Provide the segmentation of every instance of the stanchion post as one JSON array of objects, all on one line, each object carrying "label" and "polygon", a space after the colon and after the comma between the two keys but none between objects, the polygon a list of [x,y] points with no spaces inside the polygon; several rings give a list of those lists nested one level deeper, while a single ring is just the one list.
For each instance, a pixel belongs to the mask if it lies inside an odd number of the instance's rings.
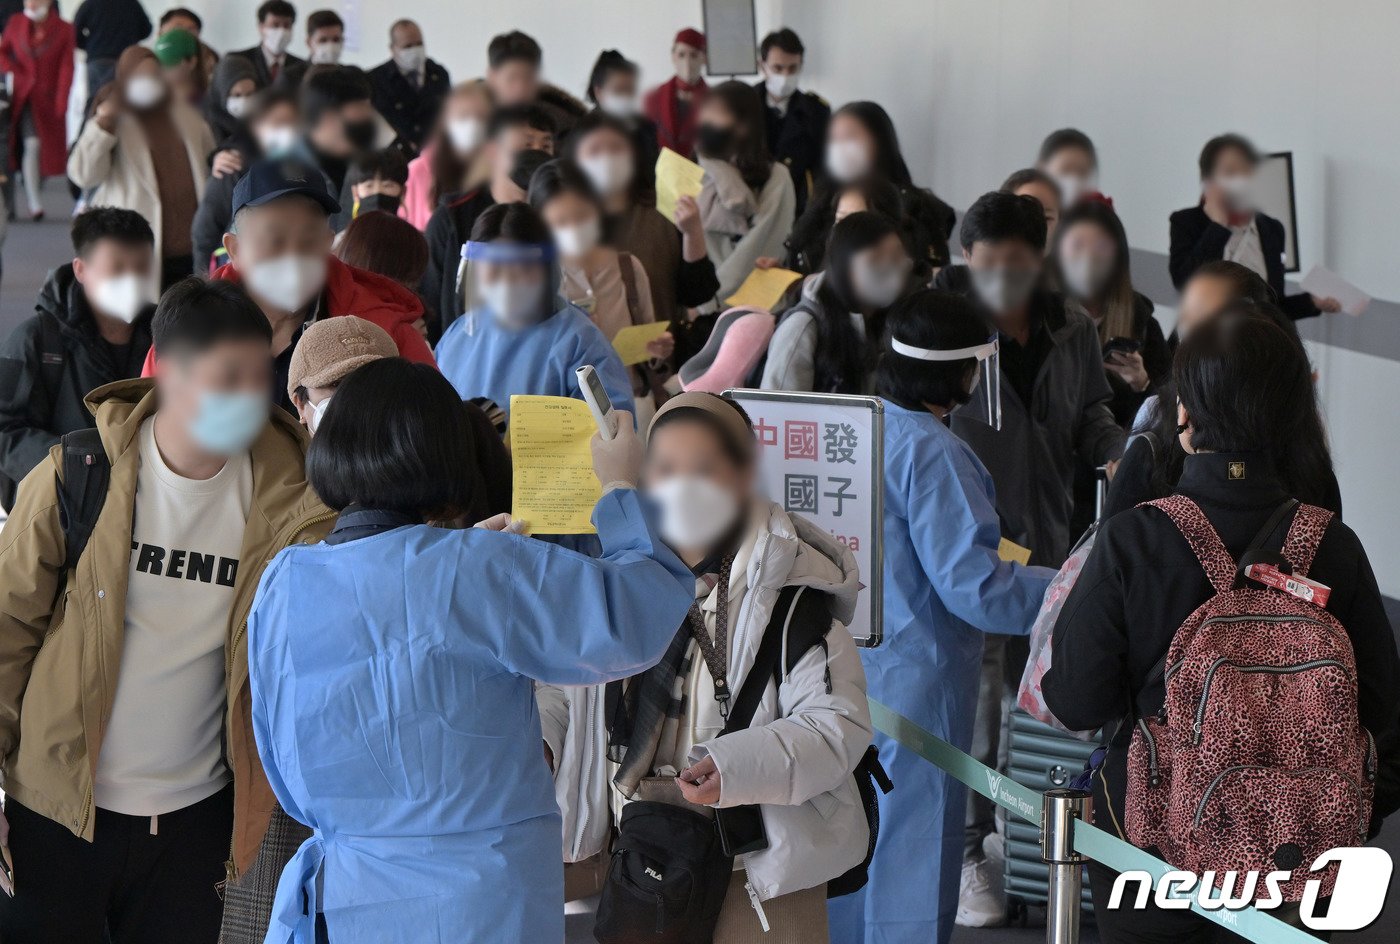
[{"label": "stanchion post", "polygon": [[1087,820],[1090,814],[1091,794],[1086,791],[1060,788],[1047,791],[1043,796],[1041,842],[1043,860],[1049,867],[1046,944],[1079,944],[1082,888],[1081,872],[1083,857],[1074,850],[1074,825],[1076,820]]}]

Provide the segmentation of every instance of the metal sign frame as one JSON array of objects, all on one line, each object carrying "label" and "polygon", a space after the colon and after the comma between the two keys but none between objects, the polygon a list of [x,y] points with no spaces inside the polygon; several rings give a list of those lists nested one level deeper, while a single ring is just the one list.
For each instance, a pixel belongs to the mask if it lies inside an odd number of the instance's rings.
[{"label": "metal sign frame", "polygon": [[847,407],[858,406],[871,410],[873,435],[872,464],[870,485],[872,494],[871,565],[874,575],[863,575],[866,590],[871,594],[871,615],[870,636],[853,638],[861,648],[876,648],[883,642],[883,530],[884,508],[883,492],[884,452],[884,402],[878,396],[793,392],[744,388],[731,388],[724,391],[723,396],[741,402],[747,400],[783,403],[798,403]]}]

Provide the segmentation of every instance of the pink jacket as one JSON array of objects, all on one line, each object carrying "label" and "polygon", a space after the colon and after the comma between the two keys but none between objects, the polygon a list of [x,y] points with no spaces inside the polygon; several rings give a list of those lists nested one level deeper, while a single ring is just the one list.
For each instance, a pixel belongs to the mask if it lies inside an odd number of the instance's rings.
[{"label": "pink jacket", "polygon": [[433,183],[431,167],[433,145],[429,144],[408,166],[408,176],[398,215],[420,231],[425,231],[434,210],[433,202],[430,198]]}]

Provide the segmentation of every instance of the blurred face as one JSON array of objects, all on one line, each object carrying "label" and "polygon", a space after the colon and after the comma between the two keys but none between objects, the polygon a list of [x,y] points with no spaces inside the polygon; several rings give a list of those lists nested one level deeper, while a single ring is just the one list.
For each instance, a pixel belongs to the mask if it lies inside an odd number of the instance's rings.
[{"label": "blurred face", "polygon": [[1194,327],[1211,319],[1234,299],[1232,286],[1224,279],[1209,275],[1200,275],[1190,279],[1183,290],[1178,308],[1177,330],[1179,338],[1184,339]]},{"label": "blurred face", "polygon": [[783,76],[794,76],[800,74],[803,63],[803,58],[801,54],[789,53],[773,46],[761,63],[763,75],[768,76],[778,75]]},{"label": "blurred face", "polygon": [[1001,319],[1019,315],[1024,312],[1040,276],[1042,257],[1032,246],[1018,239],[1008,239],[997,242],[978,241],[964,251],[976,297],[994,318]]},{"label": "blurred face", "polygon": [[487,81],[499,105],[506,107],[534,102],[537,97],[539,89],[539,78],[538,69],[531,63],[525,60],[509,60],[496,67],[488,70]]},{"label": "blurred face", "polygon": [[1207,197],[1213,196],[1224,201],[1231,210],[1240,213],[1246,213],[1253,210],[1255,205],[1254,182],[1256,167],[1248,154],[1239,148],[1229,147],[1218,153],[1210,177],[1205,183],[1204,187]]},{"label": "blurred face", "polygon": [[452,95],[445,104],[445,116],[448,121],[458,121],[466,119],[476,119],[484,124],[489,120],[491,112],[490,103],[483,94],[476,92],[463,92]]},{"label": "blurred face", "polygon": [[632,143],[629,139],[609,128],[600,128],[575,141],[575,157],[581,168],[590,179],[595,189],[611,208],[626,202],[635,173],[635,159]]},{"label": "blurred face", "polygon": [[331,25],[320,27],[310,33],[307,39],[307,44],[310,55],[311,61],[315,63],[338,63],[344,46],[344,30],[342,26]]},{"label": "blurred face", "polygon": [[717,129],[734,131],[737,127],[736,118],[723,101],[716,97],[708,97],[701,108],[699,115],[699,122]]},{"label": "blurred face", "polygon": [[286,16],[268,15],[260,23],[260,32],[263,48],[275,55],[280,55],[285,51],[290,43],[294,21],[293,17]]},{"label": "blurred face", "polygon": [[904,244],[897,234],[890,234],[879,242],[854,254],[851,259],[848,277],[856,302],[864,309],[883,309],[894,303],[904,292],[912,265]]},{"label": "blurred face", "polygon": [[1059,194],[1051,187],[1040,181],[1031,181],[1017,188],[1012,192],[1018,195],[1030,196],[1036,199],[1044,208],[1047,227],[1047,250],[1052,246],[1061,210]]},{"label": "blurred face", "polygon": [[613,70],[607,76],[602,84],[594,89],[595,96],[601,103],[604,99],[627,100],[635,101],[638,96],[638,78],[636,74],[621,70]]},{"label": "blurred face", "polygon": [[1056,151],[1039,168],[1054,178],[1070,177],[1084,179],[1092,179],[1097,171],[1093,156],[1081,147],[1063,147]]},{"label": "blurred face", "polygon": [[875,169],[877,156],[875,139],[866,126],[849,114],[839,113],[834,115],[829,126],[825,161],[827,171],[837,182],[854,183],[872,173]]},{"label": "blurred face", "polygon": [[346,157],[372,146],[376,125],[376,114],[370,101],[366,99],[347,103],[338,109],[331,109],[323,113],[319,124],[313,132],[318,148],[335,156]]},{"label": "blurred face", "polygon": [[518,125],[501,129],[490,143],[490,158],[494,180],[499,184],[508,183],[517,157],[522,151],[533,150],[541,150],[550,154],[554,154],[554,138],[549,132],[523,125]]},{"label": "blurred face", "polygon": [[1058,245],[1058,261],[1066,287],[1072,296],[1081,302],[1093,302],[1102,297],[1116,268],[1118,248],[1112,236],[1101,227],[1089,221],[1082,221],[1072,225],[1063,234]]},{"label": "blurred face", "polygon": [[290,255],[322,258],[329,255],[333,236],[327,215],[315,204],[306,198],[283,198],[258,207],[246,209],[239,214],[236,225],[237,232],[224,235],[224,245],[236,270],[243,273],[259,263]]},{"label": "blurred face", "polygon": [[261,339],[224,340],[201,352],[158,357],[154,365],[161,414],[171,421],[170,428],[182,430],[210,454],[231,455],[246,447],[265,424],[270,403],[271,373],[272,367],[269,343]]},{"label": "blurred face", "polygon": [[546,314],[549,301],[548,284],[548,269],[544,264],[533,262],[496,262],[484,261],[472,262],[472,277],[475,298],[472,305],[480,305],[500,327],[510,332],[520,331],[534,325]]},{"label": "blurred face", "polygon": [[554,236],[556,246],[560,255],[567,260],[583,259],[597,247],[601,233],[601,222],[599,210],[591,199],[577,192],[565,191],[558,194],[543,205],[541,214]]},{"label": "blurred face", "polygon": [[835,221],[837,222],[854,213],[863,212],[869,210],[864,194],[856,189],[849,189],[842,192],[837,201],[835,209]]},{"label": "blurred face", "polygon": [[172,17],[163,25],[159,28],[159,35],[163,35],[168,32],[175,29],[180,29],[190,33],[198,38],[200,34],[198,25],[192,20],[182,15],[177,15]]},{"label": "blurred face", "polygon": [[299,135],[299,115],[295,106],[289,102],[284,102],[267,109],[251,127],[255,137],[265,152],[273,153],[286,149]]},{"label": "blurred face", "polygon": [[244,98],[249,97],[255,94],[257,90],[256,81],[251,78],[245,78],[233,84],[229,90],[229,98]]},{"label": "blurred face", "polygon": [[151,274],[154,254],[152,246],[134,245],[110,239],[100,239],[88,248],[86,255],[77,257],[73,261],[73,271],[78,282],[86,288],[100,282],[126,275],[135,275],[144,278]]},{"label": "blurred face", "polygon": [[646,461],[643,470],[643,486],[661,508],[661,533],[664,540],[676,550],[702,555],[715,548],[718,542],[730,534],[749,505],[754,483],[754,472],[737,464],[724,448],[716,433],[708,424],[677,419],[653,431],[648,440]]},{"label": "blurred face", "polygon": [[700,77],[707,58],[703,51],[683,43],[678,43],[673,46],[671,57],[676,76],[683,82],[687,84],[694,84]]},{"label": "blurred face", "polygon": [[24,0],[23,5],[24,10],[34,19],[41,20],[47,16],[50,8],[50,0]]},{"label": "blurred face", "polygon": [[396,181],[377,176],[353,186],[352,193],[356,200],[363,200],[369,196],[378,195],[401,198],[404,191],[404,185]]},{"label": "blurred face", "polygon": [[314,434],[320,418],[323,414],[336,387],[313,387],[305,388],[306,392],[305,396],[294,394],[294,404],[301,424]]}]

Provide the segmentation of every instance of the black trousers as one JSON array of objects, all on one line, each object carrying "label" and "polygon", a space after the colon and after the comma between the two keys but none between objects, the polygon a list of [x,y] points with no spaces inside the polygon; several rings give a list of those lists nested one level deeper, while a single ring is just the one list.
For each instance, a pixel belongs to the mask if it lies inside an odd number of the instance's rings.
[{"label": "black trousers", "polygon": [[[1130,906],[1138,884],[1132,884],[1118,910],[1107,909],[1114,881],[1119,873],[1091,860],[1088,870],[1096,922],[1102,944],[1250,944],[1246,939],[1189,910],[1169,910],[1158,908],[1150,896],[1142,911]],[[1301,928],[1297,905],[1285,905],[1271,912],[1275,918]],[[1307,931],[1324,941],[1329,940],[1328,932]]]},{"label": "black trousers", "polygon": [[9,842],[15,868],[15,898],[0,894],[0,941],[11,944],[216,944],[222,912],[220,884],[224,879],[233,826],[233,789],[231,784],[202,802],[158,817],[153,835],[151,817],[138,817],[97,809],[93,843],[7,797],[4,806],[10,829]]}]

